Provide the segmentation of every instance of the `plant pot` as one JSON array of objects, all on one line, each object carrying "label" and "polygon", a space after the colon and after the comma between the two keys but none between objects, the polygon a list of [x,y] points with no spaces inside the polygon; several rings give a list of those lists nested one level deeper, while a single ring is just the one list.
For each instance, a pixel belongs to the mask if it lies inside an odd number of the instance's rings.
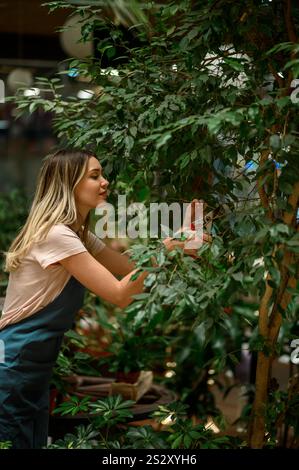
[{"label": "plant pot", "polygon": [[84,348],[78,348],[77,351],[90,355],[92,357],[99,358],[108,357],[113,355],[114,354],[108,351],[102,350],[98,348],[98,349],[91,347],[86,347]]},{"label": "plant pot", "polygon": [[137,382],[140,375],[141,371],[135,371],[124,373],[126,372],[115,372],[116,382],[120,382],[129,383],[133,384]]},{"label": "plant pot", "polygon": [[129,373],[129,377],[128,377],[131,381],[134,377],[135,382],[129,382],[119,381],[121,376],[122,375],[118,375],[118,381],[112,382],[111,387],[110,395],[120,394],[123,398],[132,400],[137,401],[149,390],[152,385],[153,379],[153,371],[141,371],[137,374],[133,375]]},{"label": "plant pot", "polygon": [[67,388],[69,394],[77,395],[79,397],[90,396],[95,400],[106,396],[120,394],[123,398],[137,401],[151,388],[153,381],[153,371],[139,371],[132,373],[119,373],[111,377],[106,377],[100,376],[96,377],[75,375],[63,377],[64,382],[69,384]]}]

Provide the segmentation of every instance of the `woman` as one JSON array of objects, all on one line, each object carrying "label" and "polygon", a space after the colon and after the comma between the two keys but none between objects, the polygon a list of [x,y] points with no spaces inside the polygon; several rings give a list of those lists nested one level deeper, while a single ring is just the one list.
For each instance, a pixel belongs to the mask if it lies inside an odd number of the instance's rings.
[{"label": "woman", "polygon": [[[134,281],[130,281],[135,266],[128,257],[112,250],[88,230],[90,210],[96,207],[106,199],[108,184],[102,173],[101,165],[93,153],[63,150],[46,157],[39,174],[38,184],[30,212],[26,222],[6,254],[5,270],[10,273],[4,306],[0,322],[0,338],[5,344],[5,362],[0,364],[0,441],[11,441],[14,448],[40,448],[47,445],[49,393],[49,384],[64,333],[73,326],[74,315],[82,306],[85,287],[106,301],[124,308],[132,302],[132,295],[142,292],[144,279],[149,274],[145,271]],[[168,238],[163,242],[169,250],[183,243]],[[124,276],[119,281],[115,276]]]}]

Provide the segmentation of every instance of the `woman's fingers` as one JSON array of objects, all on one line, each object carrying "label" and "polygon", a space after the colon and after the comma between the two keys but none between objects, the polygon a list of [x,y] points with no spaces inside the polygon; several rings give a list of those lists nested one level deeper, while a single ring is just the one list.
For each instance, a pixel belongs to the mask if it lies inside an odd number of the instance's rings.
[{"label": "woman's fingers", "polygon": [[203,203],[203,200],[193,199],[188,205],[186,209],[186,210],[183,222],[183,228],[190,228],[190,224],[194,223],[196,218],[196,210],[198,210],[196,206],[198,204],[201,202]]},{"label": "woman's fingers", "polygon": [[[197,233],[198,232],[194,231],[191,233],[189,232],[188,236],[187,241],[194,240],[200,241],[200,239],[197,235]],[[203,242],[207,242],[211,243],[212,241],[212,236],[204,232],[203,233]]]},{"label": "woman's fingers", "polygon": [[184,247],[185,242],[183,241],[182,241],[168,237],[169,238],[164,239],[163,242],[167,250],[170,251],[176,247],[179,247],[183,249]]},{"label": "woman's fingers", "polygon": [[212,241],[212,236],[211,236],[208,234],[204,233],[203,236],[204,241],[209,242],[207,243],[211,243]]},{"label": "woman's fingers", "polygon": [[196,232],[192,232],[187,239],[188,240],[183,241],[169,237],[163,240],[165,246],[168,251],[171,251],[176,248],[181,248],[184,252],[186,254],[196,258],[198,249],[202,246],[203,243],[212,243],[212,238],[209,234],[203,233],[203,239],[201,240],[196,236]]},{"label": "woman's fingers", "polygon": [[185,248],[184,250],[184,254],[189,255],[187,256],[197,257],[197,249],[191,249]]}]

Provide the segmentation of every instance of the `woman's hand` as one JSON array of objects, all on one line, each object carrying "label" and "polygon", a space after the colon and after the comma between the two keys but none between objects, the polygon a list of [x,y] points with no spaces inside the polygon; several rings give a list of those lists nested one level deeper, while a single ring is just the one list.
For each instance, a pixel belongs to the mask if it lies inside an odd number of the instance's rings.
[{"label": "woman's hand", "polygon": [[[190,230],[195,230],[195,222],[199,222],[202,217],[202,221],[203,223],[204,202],[203,200],[193,199],[187,206],[182,226],[180,230],[181,231]],[[200,205],[201,203],[202,207]]]},{"label": "woman's hand", "polygon": [[[173,238],[169,237],[163,240],[163,242],[168,251],[170,251],[177,247],[183,249],[184,253],[197,259],[197,250],[201,247],[203,243],[212,243],[212,238],[208,233],[203,233],[202,239],[198,235],[197,230],[196,232],[195,227],[196,223],[202,214],[203,218],[203,212],[199,211],[196,204],[205,202],[201,200],[194,199],[187,207],[182,227],[177,231],[175,235],[181,235],[181,239],[177,238]],[[182,236],[184,236],[185,240],[182,240]]]},{"label": "woman's hand", "polygon": [[[169,237],[163,240],[163,243],[168,251],[172,251],[174,249],[178,247],[182,249],[184,253],[194,258],[198,258],[197,252],[200,247],[204,243],[211,243],[212,237],[204,232],[203,237],[203,242],[196,236],[196,231],[189,230],[188,233],[189,237],[185,240],[181,240]],[[199,246],[194,249],[194,244]],[[192,244],[189,242],[192,241]],[[189,243],[189,248],[188,246]]]}]

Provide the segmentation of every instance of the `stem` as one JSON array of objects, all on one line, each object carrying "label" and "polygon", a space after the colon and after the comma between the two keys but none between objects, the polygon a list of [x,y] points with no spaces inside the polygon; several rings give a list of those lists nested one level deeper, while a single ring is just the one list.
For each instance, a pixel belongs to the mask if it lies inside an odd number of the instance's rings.
[{"label": "stem", "polygon": [[[263,207],[266,209],[268,218],[270,218],[270,220],[274,222],[274,216],[272,211],[269,205],[269,200],[262,182],[263,176],[259,176],[258,178],[258,182],[257,187],[261,202]],[[270,152],[268,149],[262,152],[260,161],[260,165],[263,165],[266,161]]]},{"label": "stem", "polygon": [[[255,386],[255,396],[252,411],[251,423],[249,427],[248,438],[249,444],[251,448],[263,448],[265,431],[265,412],[266,406],[270,367],[270,357],[266,356],[261,350],[258,353]],[[273,289],[267,282],[270,278],[269,273],[267,276],[265,291],[261,300],[259,311],[258,332],[266,341],[268,336],[268,313],[269,303],[273,293]]]},{"label": "stem", "polygon": [[269,63],[268,66],[270,71],[274,77],[278,84],[280,89],[284,88],[284,81],[282,77],[280,77],[276,71],[271,63]]},{"label": "stem", "polygon": [[[288,36],[290,42],[297,43],[297,37],[295,28],[291,12],[292,6],[292,2],[291,0],[287,0],[286,5],[284,9],[284,13],[286,28]],[[288,90],[292,81],[293,77],[293,74],[291,69],[290,68],[288,75],[288,77],[286,87],[285,94],[288,94]],[[291,54],[291,58],[293,61],[296,57],[296,54],[292,53]]]},{"label": "stem", "polygon": [[265,438],[265,413],[266,409],[268,388],[270,364],[270,357],[265,356],[263,352],[259,351],[257,360],[256,381],[255,387],[256,391],[252,412],[251,422],[249,428],[249,432],[248,436],[249,446],[254,449],[259,449],[263,447]]},{"label": "stem", "polygon": [[168,287],[170,285],[172,278],[176,270],[178,265],[176,264],[172,272],[171,273],[169,281],[167,285]]},{"label": "stem", "polygon": [[287,29],[288,37],[290,41],[296,43],[297,41],[297,37],[293,21],[291,14],[292,2],[291,0],[287,0],[286,4],[286,8],[284,10],[285,21]]}]

